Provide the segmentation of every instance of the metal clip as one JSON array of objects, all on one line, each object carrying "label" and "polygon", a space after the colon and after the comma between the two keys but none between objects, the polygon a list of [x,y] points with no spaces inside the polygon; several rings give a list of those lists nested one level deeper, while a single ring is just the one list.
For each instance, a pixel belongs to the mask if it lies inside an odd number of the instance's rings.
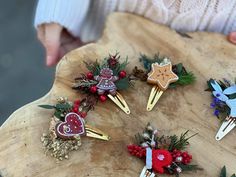
[{"label": "metal clip", "polygon": [[157,86],[153,86],[148,100],[147,106],[146,110],[147,108],[147,111],[151,111],[159,99],[163,93],[163,91]]},{"label": "metal clip", "polygon": [[108,94],[108,97],[121,109],[127,114],[130,114],[130,110],[122,95],[118,92],[116,92],[116,95],[112,96],[114,95]]},{"label": "metal clip", "polygon": [[110,140],[110,137],[106,134],[100,130],[91,126],[86,124],[85,127],[86,132],[85,135],[89,137],[95,138],[107,141]]},{"label": "metal clip", "polygon": [[226,119],[222,124],[216,135],[215,139],[218,141],[220,140],[232,130],[236,125],[236,117],[227,117]]},{"label": "metal clip", "polygon": [[139,177],[155,177],[155,173],[152,172],[147,169],[145,165]]}]

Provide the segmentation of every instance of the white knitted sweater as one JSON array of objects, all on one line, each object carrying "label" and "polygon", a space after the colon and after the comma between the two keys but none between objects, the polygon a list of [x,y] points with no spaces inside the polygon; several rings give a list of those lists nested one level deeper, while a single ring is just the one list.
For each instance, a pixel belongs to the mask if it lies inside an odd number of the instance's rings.
[{"label": "white knitted sweater", "polygon": [[105,19],[108,14],[114,11],[127,12],[138,14],[158,23],[167,25],[176,30],[184,32],[195,31],[201,31],[203,30],[228,34],[229,32],[236,31],[236,0],[39,0],[36,12],[35,23],[36,28],[39,24],[54,22],[59,23],[75,36],[81,37],[82,41],[86,42],[95,40],[99,38],[103,29]]}]

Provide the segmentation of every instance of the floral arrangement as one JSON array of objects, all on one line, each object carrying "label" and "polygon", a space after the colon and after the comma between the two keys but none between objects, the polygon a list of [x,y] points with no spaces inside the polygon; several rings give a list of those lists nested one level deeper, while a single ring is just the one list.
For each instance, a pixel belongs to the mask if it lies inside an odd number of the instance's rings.
[{"label": "floral arrangement", "polygon": [[190,144],[188,140],[197,134],[191,135],[193,136],[187,137],[188,130],[179,137],[175,135],[167,136],[163,135],[159,135],[158,131],[153,129],[153,127],[149,124],[148,124],[142,134],[138,134],[135,136],[136,144],[132,144],[127,146],[128,152],[133,156],[135,156],[143,160],[147,159],[146,154],[147,152],[147,148],[150,148],[152,152],[152,171],[156,173],[174,174],[177,176],[182,172],[187,171],[200,170],[200,168],[196,165],[191,164],[192,159],[192,155],[183,150]]},{"label": "floral arrangement", "polygon": [[[141,63],[142,61],[145,70],[140,69],[136,66],[133,70],[133,75],[138,78],[142,81],[147,81],[148,75],[150,72],[152,68],[151,67],[153,63],[162,63],[163,61],[166,57],[162,57],[158,54],[154,55],[153,59],[145,55],[141,54],[139,60]],[[172,65],[172,71],[178,76],[178,80],[175,82],[170,84],[169,87],[170,88],[174,88],[179,85],[188,85],[193,83],[194,81],[195,83],[196,78],[193,73],[186,70],[182,63],[180,63],[178,64]]]},{"label": "floral arrangement", "polygon": [[75,79],[75,83],[73,84],[73,88],[81,91],[100,100],[101,102],[105,102],[107,100],[107,96],[108,94],[115,95],[117,90],[124,90],[126,89],[130,86],[131,82],[131,78],[129,74],[128,76],[125,70],[125,69],[128,63],[128,59],[126,58],[125,62],[120,62],[120,57],[118,53],[114,54],[116,55],[109,55],[109,57],[104,58],[104,59],[100,64],[98,61],[87,63],[89,62],[84,62],[88,70],[89,71],[85,74],[81,74],[81,76]]},{"label": "floral arrangement", "polygon": [[236,106],[236,81],[233,83],[226,79],[221,80],[217,81],[213,79],[209,79],[211,80],[207,81],[208,87],[209,88],[205,90],[212,92],[212,101],[210,105],[211,108],[214,109],[213,114],[220,119],[223,120],[232,113],[230,111],[235,112]]},{"label": "floral arrangement", "polygon": [[[81,145],[81,140],[80,136],[84,135],[105,140],[110,139],[100,131],[96,135],[97,129],[93,129],[86,124],[84,120],[86,116],[88,111],[92,110],[96,101],[92,97],[88,97],[81,100],[77,100],[73,102],[68,101],[67,98],[60,97],[57,101],[57,104],[53,105],[39,105],[39,107],[46,109],[54,109],[55,111],[53,116],[50,121],[49,129],[47,133],[43,133],[41,140],[46,154],[50,153],[50,155],[60,161],[64,159],[68,159],[70,151],[78,150]],[[88,134],[91,132],[93,134]]]}]

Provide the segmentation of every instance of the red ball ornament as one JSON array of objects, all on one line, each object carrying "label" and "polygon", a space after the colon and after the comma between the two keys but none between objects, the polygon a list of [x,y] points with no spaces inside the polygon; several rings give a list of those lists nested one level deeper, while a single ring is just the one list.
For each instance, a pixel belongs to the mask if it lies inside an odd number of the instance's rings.
[{"label": "red ball ornament", "polygon": [[105,95],[101,95],[99,98],[101,102],[105,102],[107,99],[107,97]]},{"label": "red ball ornament", "polygon": [[90,92],[92,93],[96,93],[97,91],[97,87],[96,86],[92,86],[91,88],[90,86]]},{"label": "red ball ornament", "polygon": [[121,78],[127,77],[126,76],[126,72],[124,71],[120,71],[119,76]]},{"label": "red ball ornament", "polygon": [[87,75],[88,80],[89,79],[93,79],[93,77],[94,77],[92,72],[88,72]]}]

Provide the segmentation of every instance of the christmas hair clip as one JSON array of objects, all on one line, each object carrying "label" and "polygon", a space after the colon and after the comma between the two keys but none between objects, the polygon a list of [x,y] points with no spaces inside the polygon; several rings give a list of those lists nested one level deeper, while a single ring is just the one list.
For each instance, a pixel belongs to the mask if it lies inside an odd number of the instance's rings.
[{"label": "christmas hair clip", "polygon": [[162,173],[170,174],[174,174],[178,176],[182,171],[186,171],[201,170],[197,165],[191,165],[192,157],[188,152],[183,151],[189,144],[188,140],[197,134],[190,136],[192,137],[187,137],[188,130],[179,137],[175,135],[170,136],[160,135],[158,131],[154,129],[149,123],[142,134],[138,134],[135,136],[137,144],[133,144],[126,146],[130,154],[144,160],[146,164],[141,172],[140,177],[154,177],[157,173],[164,174]]},{"label": "christmas hair clip", "polygon": [[223,120],[223,122],[221,126],[216,135],[216,140],[220,140],[232,130],[236,125],[236,84],[233,84],[229,81],[225,79],[222,81],[217,82],[216,80],[212,79],[211,78],[208,82],[208,91],[212,91],[213,99],[212,104],[211,102],[211,107],[215,109],[214,111],[214,115]]},{"label": "christmas hair clip", "polygon": [[141,55],[140,60],[143,64],[146,71],[144,71],[135,67],[133,71],[133,75],[150,84],[154,85],[152,88],[148,101],[147,106],[147,111],[151,111],[165,90],[171,87],[173,88],[177,85],[186,85],[191,84],[195,81],[195,77],[192,72],[187,72],[185,68],[183,67],[182,63],[177,64],[172,66],[172,64],[169,58],[164,57],[164,58],[159,57],[159,53],[158,55],[155,55],[153,59],[149,58],[145,55]]},{"label": "christmas hair clip", "polygon": [[119,90],[123,90],[127,89],[130,85],[131,84],[131,80],[130,76],[127,76],[125,69],[128,63],[127,59],[123,62],[122,63],[119,61],[120,57],[117,52],[117,54],[113,55],[109,55],[109,57],[104,59],[101,63],[96,62],[90,63],[85,62],[86,66],[89,71],[87,74],[81,74],[81,76],[75,79],[75,83],[73,84],[73,88],[78,90],[83,91],[90,95],[94,96],[101,101],[104,102],[106,101],[107,97],[111,99],[115,104],[127,114],[130,114],[130,110],[126,102],[123,97],[118,91]]},{"label": "christmas hair clip", "polygon": [[51,151],[51,155],[60,160],[64,158],[68,158],[69,151],[77,150],[81,144],[81,136],[86,136],[107,141],[111,138],[100,130],[93,127],[87,124],[84,120],[86,116],[88,111],[92,109],[95,102],[92,98],[87,98],[73,102],[69,102],[66,98],[60,97],[56,105],[40,105],[38,106],[47,109],[55,109],[54,116],[52,117],[50,122],[49,133],[44,133],[41,139],[43,145],[47,151]]}]

